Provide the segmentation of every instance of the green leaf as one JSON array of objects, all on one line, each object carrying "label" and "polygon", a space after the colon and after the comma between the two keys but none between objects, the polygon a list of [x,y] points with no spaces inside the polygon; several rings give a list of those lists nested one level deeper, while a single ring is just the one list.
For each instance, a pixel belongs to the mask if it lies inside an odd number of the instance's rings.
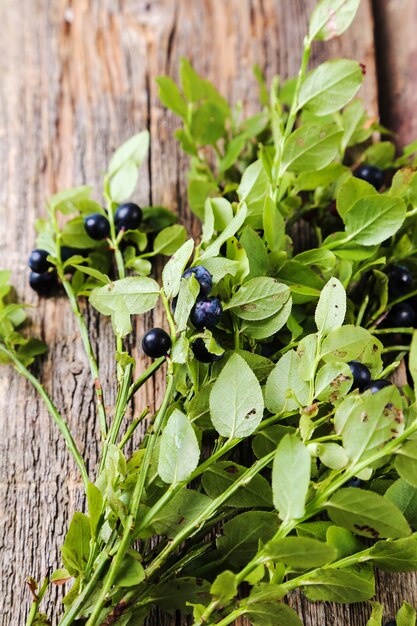
[{"label": "green leaf", "polygon": [[315,380],[315,397],[319,400],[327,402],[335,403],[346,396],[352,385],[353,377],[348,363],[337,362],[327,363],[318,370]]},{"label": "green leaf", "polygon": [[197,466],[199,461],[200,451],[197,438],[191,423],[183,413],[176,408],[171,415],[164,429],[161,437],[158,467],[158,473],[164,482],[174,484],[188,479]]},{"label": "green leaf", "polygon": [[288,287],[269,277],[256,277],[243,284],[240,288],[234,295],[229,302],[224,305],[224,310],[232,310],[235,315],[244,320],[256,321],[264,319],[277,313],[288,300],[290,292]]},{"label": "green leaf", "polygon": [[162,274],[163,285],[165,293],[168,298],[178,295],[182,275],[186,265],[190,258],[194,248],[194,241],[190,239],[182,245],[165,265]]},{"label": "green leaf", "polygon": [[352,360],[358,360],[366,365],[376,372],[380,372],[382,368],[381,355],[382,345],[378,339],[374,337],[365,329],[359,326],[345,325],[330,332],[328,336],[323,340],[321,351],[322,357],[325,362],[339,361],[348,362]]},{"label": "green leaf", "polygon": [[330,331],[342,326],[346,313],[346,293],[344,287],[337,278],[331,278],[322,290],[315,312],[315,322],[320,333],[325,335]]},{"label": "green leaf", "polygon": [[328,513],[334,523],[350,530],[356,534],[375,539],[381,538],[397,538],[404,537],[410,534],[410,529],[405,518],[398,508],[389,500],[376,493],[356,488],[342,488],[331,499],[327,506]]},{"label": "green leaf", "polygon": [[366,626],[382,626],[383,622],[382,623],[383,615],[383,605],[382,605],[378,602],[371,602],[372,608],[372,613],[369,620],[367,622]]},{"label": "green leaf", "polygon": [[225,524],[223,530],[224,534],[217,539],[218,552],[214,554],[223,562],[227,563],[227,567],[236,568],[246,565],[256,553],[260,542],[265,543],[272,538],[278,529],[279,521],[275,513],[264,511],[247,511],[233,518]]},{"label": "green leaf", "polygon": [[63,561],[65,567],[71,575],[75,576],[84,572],[89,558],[91,533],[90,526],[90,521],[87,516],[80,512],[76,512],[73,517],[66,535],[64,543],[61,550]]},{"label": "green leaf", "polygon": [[109,277],[96,269],[95,268],[82,265],[75,264],[71,266],[83,273],[97,279],[101,284],[111,284],[111,281]]},{"label": "green leaf", "polygon": [[82,249],[91,248],[95,248],[102,243],[92,239],[87,234],[84,227],[84,222],[82,217],[77,217],[66,222],[63,227],[61,233],[62,240],[61,238],[62,245]]},{"label": "green leaf", "polygon": [[[203,475],[202,480],[202,484],[205,491],[210,498],[214,499],[219,496],[237,480],[240,478],[247,468],[231,461],[221,461],[211,466]],[[272,493],[271,488],[267,480],[262,475],[256,475],[248,484],[243,486],[227,500],[227,506],[244,508],[255,507],[270,507],[272,502]]]},{"label": "green leaf", "polygon": [[396,626],[416,626],[416,610],[411,605],[406,602],[404,602],[402,606],[397,613],[396,618]]},{"label": "green leaf", "polygon": [[130,318],[131,314],[142,314],[154,308],[159,298],[160,290],[158,283],[152,279],[147,277],[128,277],[104,286],[97,288],[92,291],[89,299],[92,306],[104,315],[111,315],[114,327],[117,334],[121,336],[127,335],[132,330]]},{"label": "green leaf", "polygon": [[321,0],[315,7],[310,18],[309,39],[322,40],[326,41],[342,34],[349,27],[353,20],[360,4],[360,0]]},{"label": "green leaf", "polygon": [[274,425],[263,429],[256,435],[252,443],[253,452],[257,458],[262,458],[276,449],[278,444],[285,435],[289,433],[292,433],[296,430],[290,426]]},{"label": "green leaf", "polygon": [[320,65],[309,73],[302,84],[299,95],[298,104],[299,109],[304,108],[318,116],[324,116],[338,111],[342,108],[353,98],[360,86],[363,80],[363,74],[359,62],[345,59],[333,59]]},{"label": "green leaf", "polygon": [[184,119],[186,118],[187,112],[187,103],[183,98],[175,82],[169,76],[160,76],[155,79],[159,87],[159,98],[163,105],[165,106]]},{"label": "green leaf", "polygon": [[404,420],[401,397],[397,388],[393,385],[380,390],[377,394],[365,395],[352,395],[347,397],[337,408],[334,419],[336,433],[342,437],[343,445],[353,464],[370,457],[375,450],[394,437],[402,433],[404,429]]},{"label": "green leaf", "polygon": [[337,560],[344,558],[362,550],[363,546],[354,535],[353,533],[346,529],[338,526],[331,525],[326,532],[326,538],[327,544],[335,549],[337,553]]},{"label": "green leaf", "polygon": [[263,320],[255,321],[251,321],[247,320],[242,323],[241,330],[244,335],[253,339],[265,339],[273,336],[285,325],[290,315],[292,307],[292,299],[290,295],[287,300],[287,301],[277,313]]},{"label": "green leaf", "polygon": [[128,163],[132,163],[137,169],[148,152],[149,146],[149,132],[145,130],[131,137],[115,151],[110,161],[108,171],[109,177],[113,176]]},{"label": "green leaf", "polygon": [[242,204],[237,213],[223,231],[206,249],[200,256],[199,260],[202,261],[218,255],[221,247],[227,240],[237,233],[245,221],[247,213],[247,209],[245,204]]},{"label": "green leaf", "polygon": [[186,230],[183,225],[175,224],[166,228],[165,228],[159,232],[155,239],[153,248],[154,254],[172,255],[183,245],[187,236]]},{"label": "green leaf", "polygon": [[402,479],[398,479],[386,490],[385,497],[387,498],[396,505],[398,509],[402,512],[413,529],[417,529],[417,489],[408,484],[407,482]]},{"label": "green leaf", "polygon": [[379,541],[369,550],[369,556],[375,566],[382,571],[397,572],[405,572],[417,570],[417,536],[414,534],[409,537],[404,538],[393,541]]},{"label": "green leaf", "polygon": [[272,413],[280,413],[290,411],[306,405],[309,399],[310,387],[308,383],[301,378],[298,368],[299,358],[294,350],[288,350],[279,360],[267,380],[265,392],[265,401],[267,409]]},{"label": "green leaf", "polygon": [[414,487],[417,487],[417,441],[413,439],[408,441],[397,451],[395,459],[394,466],[401,478]]},{"label": "green leaf", "polygon": [[261,601],[248,604],[247,613],[253,626],[302,626],[302,623],[295,611],[287,605],[282,603],[264,601]]},{"label": "green leaf", "polygon": [[267,274],[269,263],[267,251],[263,240],[251,226],[245,226],[240,237],[240,243],[243,247],[247,256],[250,270],[246,280],[256,277],[263,277]]},{"label": "green leaf", "polygon": [[181,577],[158,585],[152,592],[149,599],[155,604],[164,610],[171,612],[175,610],[179,610],[185,614],[192,613],[192,604],[199,603],[208,603],[210,600],[210,583],[200,578],[186,577]]},{"label": "green leaf", "polygon": [[247,222],[254,228],[263,228],[263,212],[265,200],[269,190],[270,184],[268,176],[264,168],[262,161],[260,159],[250,164],[244,171],[237,191],[240,202],[247,204],[248,214],[248,218]]},{"label": "green leaf", "polygon": [[144,568],[139,561],[129,554],[126,554],[119,568],[115,582],[116,585],[122,587],[130,587],[138,585],[144,580],[145,576]]},{"label": "green leaf", "polygon": [[156,515],[152,521],[152,527],[156,533],[173,538],[181,529],[186,524],[190,522],[200,514],[210,503],[210,498],[200,492],[190,489],[184,488],[175,495]]},{"label": "green leaf", "polygon": [[212,585],[210,589],[210,593],[219,601],[221,605],[225,604],[232,599],[237,595],[237,590],[238,586],[236,576],[230,571],[226,570],[217,576]]},{"label": "green leaf", "polygon": [[392,142],[386,141],[382,141],[371,145],[368,147],[364,153],[365,161],[383,169],[391,167],[395,158],[395,146]]},{"label": "green leaf", "polygon": [[413,334],[410,349],[408,362],[408,366],[413,382],[414,389],[417,389],[417,330]]},{"label": "green leaf", "polygon": [[215,382],[210,395],[210,411],[213,424],[219,434],[230,439],[248,437],[256,428],[262,419],[264,407],[262,392],[256,376],[241,356],[233,354],[226,364]]},{"label": "green leaf", "polygon": [[309,600],[314,602],[319,601],[327,601],[341,603],[347,603],[362,602],[368,600],[374,596],[375,592],[375,582],[372,568],[368,568],[365,566],[358,566],[341,570],[330,568],[316,570],[299,581],[304,593]]},{"label": "green leaf", "polygon": [[51,208],[55,211],[59,211],[63,214],[68,215],[78,211],[79,202],[90,198],[91,192],[91,187],[87,186],[80,186],[78,187],[64,190],[52,196],[49,203]]},{"label": "green leaf", "polygon": [[332,562],[337,558],[337,550],[323,542],[311,538],[294,536],[270,541],[265,546],[262,553],[268,560],[281,561],[292,568],[299,570],[310,569],[322,566]]},{"label": "green leaf", "polygon": [[295,172],[319,170],[325,167],[334,159],[338,152],[342,135],[340,128],[334,123],[307,123],[293,132],[285,143],[282,158],[282,172],[289,170]]},{"label": "green leaf", "polygon": [[277,448],[273,464],[272,479],[273,501],[281,519],[285,522],[290,520],[299,519],[303,517],[305,510],[305,505],[310,481],[311,465],[311,458],[307,449],[296,435],[286,435],[280,442]]},{"label": "green leaf", "polygon": [[295,192],[314,190],[318,187],[325,187],[341,179],[343,174],[351,175],[350,169],[339,163],[332,163],[317,172],[302,172],[299,174],[295,183]]},{"label": "green leaf", "polygon": [[346,215],[352,208],[359,199],[371,196],[379,197],[378,193],[374,187],[369,183],[360,179],[355,177],[350,177],[339,189],[336,202],[339,215],[344,219]]},{"label": "green leaf", "polygon": [[263,222],[264,236],[271,252],[279,252],[283,247],[285,240],[285,223],[283,218],[275,203],[268,194],[265,198],[263,214]]},{"label": "green leaf", "polygon": [[194,305],[200,290],[200,285],[193,275],[189,278],[185,279],[181,279],[177,302],[174,315],[174,318],[177,325],[177,333],[186,330],[190,313]]},{"label": "green leaf", "polygon": [[406,206],[403,200],[399,198],[377,195],[358,199],[344,217],[345,227],[347,238],[363,245],[372,245],[379,244],[394,234],[401,226],[405,218],[406,210]]},{"label": "green leaf", "polygon": [[95,538],[103,508],[103,497],[101,492],[95,484],[89,482],[87,488],[87,494],[88,509],[91,528],[91,535]]}]

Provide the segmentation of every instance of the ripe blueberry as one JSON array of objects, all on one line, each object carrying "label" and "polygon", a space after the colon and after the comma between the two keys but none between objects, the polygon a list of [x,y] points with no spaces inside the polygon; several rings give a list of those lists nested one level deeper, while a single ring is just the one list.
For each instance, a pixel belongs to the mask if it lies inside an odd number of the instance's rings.
[{"label": "ripe blueberry", "polygon": [[34,249],[31,253],[28,260],[28,265],[30,269],[34,272],[41,274],[47,272],[50,267],[52,267],[51,263],[47,259],[49,252],[45,250],[41,249]]},{"label": "ripe blueberry", "polygon": [[216,355],[209,352],[202,338],[198,338],[191,343],[191,349],[197,361],[204,363],[213,363],[213,362],[221,359],[223,357],[220,355]]},{"label": "ripe blueberry", "polygon": [[365,386],[371,382],[371,374],[368,368],[363,364],[358,361],[353,360],[348,363],[353,377],[353,384],[351,389],[359,389],[361,392]]},{"label": "ripe blueberry", "polygon": [[413,307],[410,303],[406,302],[401,302],[401,303],[394,305],[390,310],[384,321],[384,323],[391,327],[395,328],[406,327],[411,327],[415,326],[416,322],[416,314]]},{"label": "ripe blueberry", "polygon": [[413,278],[412,274],[408,268],[402,265],[392,265],[386,271],[389,281],[388,283],[390,295],[396,298],[407,295],[412,290],[413,282]]},{"label": "ripe blueberry", "polygon": [[190,318],[195,328],[200,329],[206,327],[211,328],[217,325],[222,315],[222,306],[220,301],[217,297],[213,297],[205,299],[199,297],[196,302],[191,312]]},{"label": "ripe blueberry", "polygon": [[364,481],[361,479],[357,477],[352,477],[345,483],[345,487],[350,487],[357,488],[361,487]]},{"label": "ripe blueberry", "polygon": [[29,283],[31,288],[40,295],[45,296],[50,295],[51,293],[57,285],[57,279],[55,271],[40,273],[32,271],[29,276]]},{"label": "ripe blueberry", "polygon": [[131,202],[120,205],[117,209],[114,217],[114,221],[117,232],[122,229],[127,230],[132,230],[137,229],[140,224],[142,220],[142,211],[140,207],[134,203]]},{"label": "ripe blueberry", "polygon": [[84,219],[84,227],[86,232],[92,239],[96,240],[100,240],[104,239],[108,237],[110,233],[110,225],[106,217],[100,213],[96,213],[88,216]]},{"label": "ripe blueberry", "polygon": [[146,332],[142,340],[142,347],[145,354],[152,358],[158,358],[167,354],[172,345],[171,339],[167,332],[161,328],[154,328]]},{"label": "ripe blueberry", "polygon": [[372,381],[363,389],[364,393],[366,391],[371,391],[372,394],[376,393],[380,390],[384,388],[393,384],[392,382],[385,379],[380,379],[378,380]]},{"label": "ripe blueberry", "polygon": [[377,189],[381,188],[384,182],[384,172],[379,168],[373,165],[365,164],[361,164],[353,173],[354,176],[365,181],[369,183]]},{"label": "ripe blueberry", "polygon": [[204,266],[198,265],[200,266],[195,266],[188,269],[183,273],[182,277],[187,278],[194,275],[200,286],[200,294],[205,296],[209,295],[212,289],[212,276]]}]

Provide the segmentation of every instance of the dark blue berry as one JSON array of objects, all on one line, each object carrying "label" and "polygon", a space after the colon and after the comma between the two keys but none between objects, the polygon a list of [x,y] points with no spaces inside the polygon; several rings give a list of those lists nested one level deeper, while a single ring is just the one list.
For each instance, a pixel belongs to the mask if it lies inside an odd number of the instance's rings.
[{"label": "dark blue berry", "polygon": [[352,477],[346,482],[344,486],[346,487],[350,487],[357,488],[361,487],[364,482],[363,480],[357,477]]},{"label": "dark blue berry", "polygon": [[57,279],[56,274],[53,270],[52,272],[47,272],[41,273],[35,272],[31,272],[29,276],[29,283],[31,288],[40,295],[45,296],[50,295],[57,286]]},{"label": "dark blue berry", "polygon": [[52,266],[50,262],[47,259],[50,253],[48,251],[41,249],[34,249],[31,253],[28,260],[28,265],[30,269],[34,272],[41,274],[47,272]]},{"label": "dark blue berry", "polygon": [[353,172],[354,176],[365,181],[369,183],[377,189],[381,188],[384,182],[384,173],[381,169],[376,166],[367,164],[362,164]]},{"label": "dark blue berry", "polygon": [[117,209],[114,217],[114,221],[117,232],[122,229],[127,230],[134,230],[138,228],[142,220],[142,209],[136,204],[131,202],[120,205]]},{"label": "dark blue berry", "polygon": [[195,328],[200,329],[205,327],[212,328],[216,326],[220,320],[222,315],[222,306],[220,300],[216,297],[209,298],[198,298],[191,312],[190,318]]},{"label": "dark blue berry", "polygon": [[102,240],[108,237],[110,233],[110,225],[106,217],[100,213],[96,213],[88,216],[84,219],[84,227],[86,232],[92,239],[97,240]]},{"label": "dark blue berry", "polygon": [[171,339],[167,332],[161,328],[153,328],[145,334],[142,340],[142,347],[145,354],[152,358],[158,358],[167,354],[169,351],[172,345]]},{"label": "dark blue berry", "polygon": [[195,358],[200,362],[209,364],[222,358],[222,355],[216,355],[209,352],[202,338],[197,338],[191,345],[191,349],[193,353]]},{"label": "dark blue berry", "polygon": [[393,265],[388,268],[386,273],[388,277],[389,281],[388,283],[390,295],[395,298],[407,295],[412,290],[413,284],[413,277],[411,271],[406,267],[402,265]]},{"label": "dark blue berry", "polygon": [[380,379],[378,380],[372,381],[363,389],[364,393],[366,391],[371,391],[372,394],[376,393],[382,389],[388,386],[391,386],[393,383],[385,379]]},{"label": "dark blue berry", "polygon": [[348,363],[353,377],[353,384],[351,389],[359,389],[361,392],[367,384],[368,385],[371,381],[371,374],[368,368],[363,364],[358,361],[353,360]]},{"label": "dark blue berry", "polygon": [[190,268],[185,271],[182,277],[187,278],[194,275],[200,286],[200,295],[208,296],[212,289],[212,276],[208,270],[203,266],[199,265]]},{"label": "dark blue berry", "polygon": [[402,302],[393,306],[390,310],[384,321],[384,324],[390,327],[396,328],[405,327],[414,327],[416,323],[416,315],[415,311],[413,307],[410,303],[406,302]]}]

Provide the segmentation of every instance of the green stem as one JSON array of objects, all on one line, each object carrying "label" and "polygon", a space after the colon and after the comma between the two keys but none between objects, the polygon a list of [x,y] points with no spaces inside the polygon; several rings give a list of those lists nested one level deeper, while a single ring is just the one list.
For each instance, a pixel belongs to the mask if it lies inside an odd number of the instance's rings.
[{"label": "green stem", "polygon": [[233,611],[227,616],[219,622],[217,622],[217,626],[226,626],[233,623],[235,620],[244,615],[247,613],[247,610],[240,608],[239,608],[234,611]]},{"label": "green stem", "polygon": [[408,328],[405,327],[401,328],[387,328],[371,330],[372,334],[377,335],[393,334],[397,333],[406,334],[412,334],[416,331],[415,330],[414,328]]},{"label": "green stem", "polygon": [[172,343],[173,345],[175,343],[177,334],[176,327],[172,314],[168,298],[166,297],[164,289],[161,289],[161,297],[165,310],[170,330],[170,334]]},{"label": "green stem", "polygon": [[142,412],[138,418],[135,418],[129,426],[125,434],[119,444],[119,449],[123,449],[126,444],[131,438],[133,434],[137,427],[149,413],[149,407],[146,407]]},{"label": "green stem", "polygon": [[51,416],[58,427],[68,447],[81,474],[85,490],[87,490],[89,482],[88,474],[84,462],[65,421],[58,411],[42,385],[18,359],[15,355],[4,346],[0,344],[0,353],[4,354],[7,358],[11,360],[16,371],[28,380],[38,392]]},{"label": "green stem", "polygon": [[395,346],[390,346],[386,347],[381,350],[381,354],[383,354],[396,351],[401,351],[406,352],[410,351],[410,346],[402,345],[393,345]]},{"label": "green stem", "polygon": [[93,626],[97,623],[109,593],[115,580],[120,568],[127,550],[132,540],[132,536],[137,517],[139,506],[141,501],[152,456],[161,431],[164,425],[168,407],[174,388],[174,377],[171,365],[168,375],[168,381],[164,399],[155,421],[152,434],[149,438],[145,451],[140,474],[133,493],[130,505],[130,512],[125,524],[123,534],[121,540],[106,577],[104,580],[101,592],[95,604],[94,609],[87,622],[87,626]]},{"label": "green stem", "polygon": [[107,436],[107,424],[105,408],[103,400],[103,394],[102,387],[100,382],[98,366],[92,347],[89,336],[87,327],[83,316],[79,307],[78,302],[71,285],[66,279],[63,273],[60,277],[71,307],[73,313],[77,320],[81,337],[89,364],[91,375],[93,379],[97,403],[97,409],[99,417],[101,434],[103,439]]},{"label": "green stem", "polygon": [[129,390],[128,402],[132,397],[143,385],[148,379],[152,377],[155,372],[161,367],[166,360],[165,355],[153,361],[151,365],[133,382]]},{"label": "green stem", "polygon": [[44,597],[48,587],[49,583],[49,577],[46,577],[43,582],[42,586],[36,594],[26,621],[26,626],[32,626],[35,622],[37,615],[39,606]]}]

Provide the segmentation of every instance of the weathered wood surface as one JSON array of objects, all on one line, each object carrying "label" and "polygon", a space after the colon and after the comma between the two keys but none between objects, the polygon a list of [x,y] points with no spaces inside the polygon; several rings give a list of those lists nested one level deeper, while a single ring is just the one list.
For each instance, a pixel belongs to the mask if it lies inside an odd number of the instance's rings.
[{"label": "weathered wood surface", "polygon": [[[232,101],[242,100],[246,111],[257,111],[257,89],[250,70],[256,61],[270,78],[278,71],[284,78],[296,73],[308,16],[315,0],[106,0],[2,0],[0,7],[0,64],[2,81],[0,103],[0,208],[3,226],[0,230],[0,266],[10,268],[21,299],[39,306],[31,312],[34,329],[42,334],[51,349],[37,371],[46,387],[67,419],[85,457],[92,468],[97,454],[98,433],[92,387],[77,330],[64,299],[38,302],[27,286],[26,258],[34,242],[34,219],[43,214],[44,199],[60,188],[91,181],[99,193],[100,178],[111,150],[132,133],[148,126],[151,133],[151,155],[143,169],[136,197],[140,204],[160,203],[174,209],[191,229],[198,230],[185,205],[187,159],[181,154],[172,135],[177,123],[159,104],[154,77],[165,72],[176,78],[179,58],[183,54]],[[27,574],[39,579],[59,563],[59,549],[71,514],[82,505],[80,479],[55,428],[33,390],[10,371],[0,371],[0,556],[0,626],[22,626],[30,602],[24,581]],[[313,64],[335,55],[354,56],[367,65],[367,78],[362,93],[371,112],[377,113],[376,68],[371,0],[364,0],[354,27],[338,41],[314,48]],[[291,601],[308,626],[349,624],[359,626],[366,624],[369,607],[336,607],[330,604],[313,606],[297,595]],[[105,401],[110,407],[115,398],[112,389],[112,340],[108,324],[86,310],[105,386]],[[383,578],[378,593],[391,612],[404,598],[417,603],[416,581],[413,576]],[[413,80],[405,70],[413,44],[398,32],[391,26],[385,36],[399,57],[389,65],[405,80]],[[414,114],[415,92],[402,84],[385,82],[379,88],[394,101],[395,88],[407,97],[400,104],[403,119]],[[135,413],[160,399],[162,382],[158,378],[132,408]],[[397,27],[404,4],[415,7],[413,0],[374,2],[383,6]],[[53,590],[44,608],[57,619],[61,590]],[[401,124],[395,127],[406,136],[417,130]],[[156,616],[152,624],[172,623]],[[159,320],[149,317],[144,322],[147,326]]]}]

